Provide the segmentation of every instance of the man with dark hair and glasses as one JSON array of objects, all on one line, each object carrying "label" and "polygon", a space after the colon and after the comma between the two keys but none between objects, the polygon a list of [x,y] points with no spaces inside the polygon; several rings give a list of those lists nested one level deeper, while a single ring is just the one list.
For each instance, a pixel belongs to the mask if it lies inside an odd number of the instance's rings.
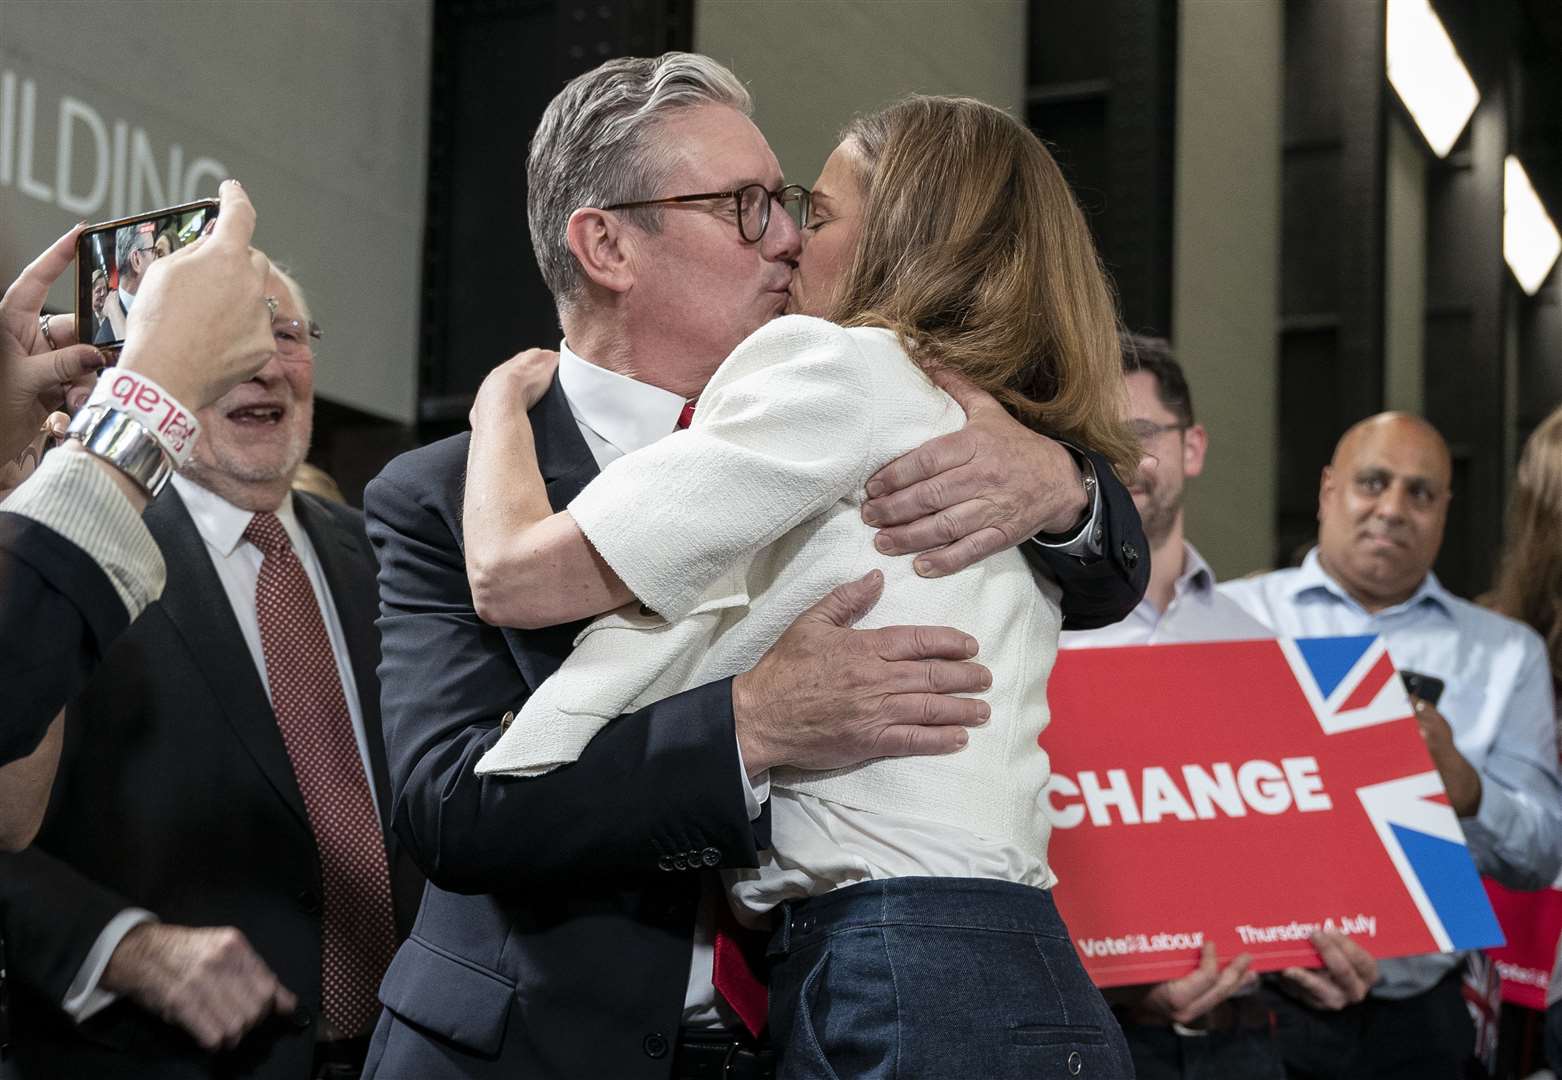
[{"label": "man with dark hair and glasses", "polygon": [[[1181,366],[1165,339],[1125,334],[1121,345],[1128,422],[1144,452],[1130,488],[1151,546],[1151,579],[1144,600],[1120,623],[1095,630],[1062,633],[1061,648],[1075,648],[1269,638],[1273,632],[1217,590],[1213,570],[1185,537],[1184,502],[1186,481],[1202,473],[1209,437],[1196,420],[1192,396]],[[1199,966],[1185,977],[1157,984],[1117,988],[1106,992],[1122,1025],[1140,1080],[1213,1080],[1237,1076],[1252,1080],[1283,1080],[1284,1070],[1266,999],[1251,994],[1258,976],[1248,972],[1250,957],[1240,956],[1219,968],[1212,945],[1207,945]],[[1320,1009],[1337,1009],[1362,999],[1377,976],[1374,958],[1341,934],[1320,932],[1312,940],[1325,964],[1320,971],[1293,969],[1278,977],[1296,995]]]},{"label": "man with dark hair and glasses", "polygon": [[[803,614],[753,670],[672,697],[607,723],[572,765],[537,778],[478,777],[473,767],[513,721],[514,713],[572,649],[579,625],[530,630],[493,628],[479,618],[464,564],[462,512],[470,435],[460,435],[398,457],[365,490],[365,515],[380,564],[383,711],[397,831],[429,877],[416,934],[401,947],[380,991],[385,1005],[365,1073],[380,1077],[771,1078],[775,1062],[744,1026],[764,1006],[730,983],[718,991],[717,956],[726,957],[719,869],[753,867],[769,841],[768,765],[809,766],[826,751],[854,760],[950,750],[958,745],[960,706],[954,680],[973,675],[966,635],[947,628],[851,629],[871,600],[845,585]],[[493,372],[480,400],[515,393],[513,417],[525,416],[553,507],[562,509],[603,467],[686,426],[696,400],[722,361],[751,333],[785,311],[810,207],[806,190],[784,182],[778,161],[751,119],[749,94],[731,72],[703,55],[614,59],[570,82],[546,109],[529,148],[527,196],[531,241],[564,330],[555,373],[530,381],[508,363]],[[983,531],[983,540],[934,553],[946,573],[1046,529],[1068,533],[1035,558],[1056,561],[1065,614],[1091,626],[1122,616],[1143,591],[1142,537],[1122,486],[1106,476],[1094,505],[1067,450],[1035,434],[1007,442],[1007,413],[968,425],[964,442],[924,455],[942,478],[965,511],[952,513],[960,535],[925,542],[893,534],[883,550],[913,551]],[[916,513],[884,522],[909,522],[949,506],[902,482]],[[933,678],[912,695],[892,677],[910,670]],[[985,518],[986,495],[1019,512]],[[838,688],[871,686],[870,703]]]}]

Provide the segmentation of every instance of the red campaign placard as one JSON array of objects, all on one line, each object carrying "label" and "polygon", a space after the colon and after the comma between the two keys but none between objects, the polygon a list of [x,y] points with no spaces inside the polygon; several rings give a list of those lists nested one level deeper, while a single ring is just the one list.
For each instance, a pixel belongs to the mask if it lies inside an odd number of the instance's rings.
[{"label": "red campaign placard", "polygon": [[1211,940],[1222,963],[1246,951],[1259,971],[1320,964],[1308,937],[1314,927],[1343,931],[1379,958],[1496,945],[1503,938],[1387,651],[1376,637],[1354,637],[1064,650],[1047,686],[1052,720],[1040,738],[1054,772],[1042,799],[1053,826],[1048,859],[1060,881],[1053,893],[1085,966],[1099,986],[1154,982],[1187,974],[1196,964],[1201,943]]},{"label": "red campaign placard", "polygon": [[1531,1009],[1544,1010],[1558,939],[1562,934],[1562,891],[1555,887],[1533,892],[1519,892],[1487,879],[1484,883],[1507,942],[1491,952],[1502,979],[1502,997],[1504,1001]]}]

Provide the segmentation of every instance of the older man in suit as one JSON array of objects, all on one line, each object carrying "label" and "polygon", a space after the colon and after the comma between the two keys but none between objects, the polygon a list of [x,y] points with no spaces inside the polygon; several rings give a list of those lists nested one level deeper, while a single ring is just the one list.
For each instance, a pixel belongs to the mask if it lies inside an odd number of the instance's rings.
[{"label": "older man in suit", "polygon": [[[383,702],[397,832],[430,877],[416,931],[397,953],[380,992],[386,1007],[370,1048],[368,1072],[380,1078],[574,1078],[768,1077],[775,1064],[745,1029],[762,1025],[764,1005],[736,936],[721,926],[718,868],[753,866],[768,837],[765,772],[773,764],[812,767],[957,748],[970,701],[946,695],[978,687],[965,634],[942,628],[852,630],[850,624],[874,599],[863,582],[838,589],[800,617],[753,670],[670,698],[605,725],[573,764],[534,779],[475,776],[473,769],[521,704],[571,649],[578,626],[513,632],[478,619],[463,560],[462,502],[468,437],[462,435],[397,458],[365,492],[370,537],[380,561]],[[732,73],[704,56],[614,60],[570,83],[548,107],[531,145],[527,191],[532,240],[567,336],[557,378],[529,413],[538,460],[553,508],[562,509],[605,464],[671,432],[719,363],[743,337],[782,311],[801,240],[776,158],[748,117],[749,96]],[[1069,453],[993,411],[976,441],[1008,450],[972,473],[1020,487],[1022,532],[1070,532],[1037,556],[1053,565],[1080,625],[1121,617],[1143,593],[1142,533],[1126,492],[1101,469],[1102,501],[1093,502]],[[747,219],[739,189],[759,187],[761,216]],[[1069,546],[1081,537],[1106,559]]]},{"label": "older man in suit", "polygon": [[66,715],[63,753],[50,810],[34,848],[0,863],[0,894],[15,992],[15,1076],[133,1078],[261,1077],[289,1080],[356,1075],[378,1007],[374,992],[416,901],[417,878],[386,841],[389,791],[380,736],[372,556],[356,512],[288,489],[307,449],[312,425],[313,328],[304,299],[290,279],[272,272],[274,353],[263,369],[199,414],[203,431],[193,462],[144,516],[169,566],[165,592],[112,648]]}]

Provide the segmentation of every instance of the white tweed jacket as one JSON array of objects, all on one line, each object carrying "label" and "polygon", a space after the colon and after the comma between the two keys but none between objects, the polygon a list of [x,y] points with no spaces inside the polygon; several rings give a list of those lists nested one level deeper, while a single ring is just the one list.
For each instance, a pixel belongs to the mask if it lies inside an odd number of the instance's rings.
[{"label": "white tweed jacket", "polygon": [[908,358],[890,331],[844,328],[819,319],[788,315],[755,332],[726,359],[707,386],[691,427],[611,463],[568,507],[588,539],[641,601],[597,619],[583,631],[562,667],[530,696],[509,729],[477,765],[477,772],[534,776],[574,760],[607,721],[673,694],[749,670],[800,614],[835,586],[878,568],[886,576],[882,597],[858,626],[953,625],[975,636],[995,681],[983,695],[993,714],[960,752],[949,756],[882,759],[833,772],[774,769],[773,784],[862,810],[910,815],[968,829],[984,837],[1012,841],[1045,862],[1047,827],[1037,801],[1050,767],[1037,741],[1048,720],[1044,685],[1054,661],[1061,619],[1058,588],[1011,549],[950,577],[923,580],[912,571],[912,559],[884,557],[872,546],[874,531],[859,518],[865,483],[876,470],[903,453],[964,424],[963,411]]}]

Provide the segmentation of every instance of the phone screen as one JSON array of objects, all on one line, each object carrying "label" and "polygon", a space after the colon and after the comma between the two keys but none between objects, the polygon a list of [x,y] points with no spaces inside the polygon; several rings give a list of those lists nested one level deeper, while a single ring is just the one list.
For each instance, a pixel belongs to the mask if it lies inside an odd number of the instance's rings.
[{"label": "phone screen", "polygon": [[128,312],[134,304],[144,273],[156,259],[172,254],[200,236],[217,214],[216,200],[208,200],[93,226],[80,235],[77,251],[77,297],[78,339],[114,351],[123,343]]}]

